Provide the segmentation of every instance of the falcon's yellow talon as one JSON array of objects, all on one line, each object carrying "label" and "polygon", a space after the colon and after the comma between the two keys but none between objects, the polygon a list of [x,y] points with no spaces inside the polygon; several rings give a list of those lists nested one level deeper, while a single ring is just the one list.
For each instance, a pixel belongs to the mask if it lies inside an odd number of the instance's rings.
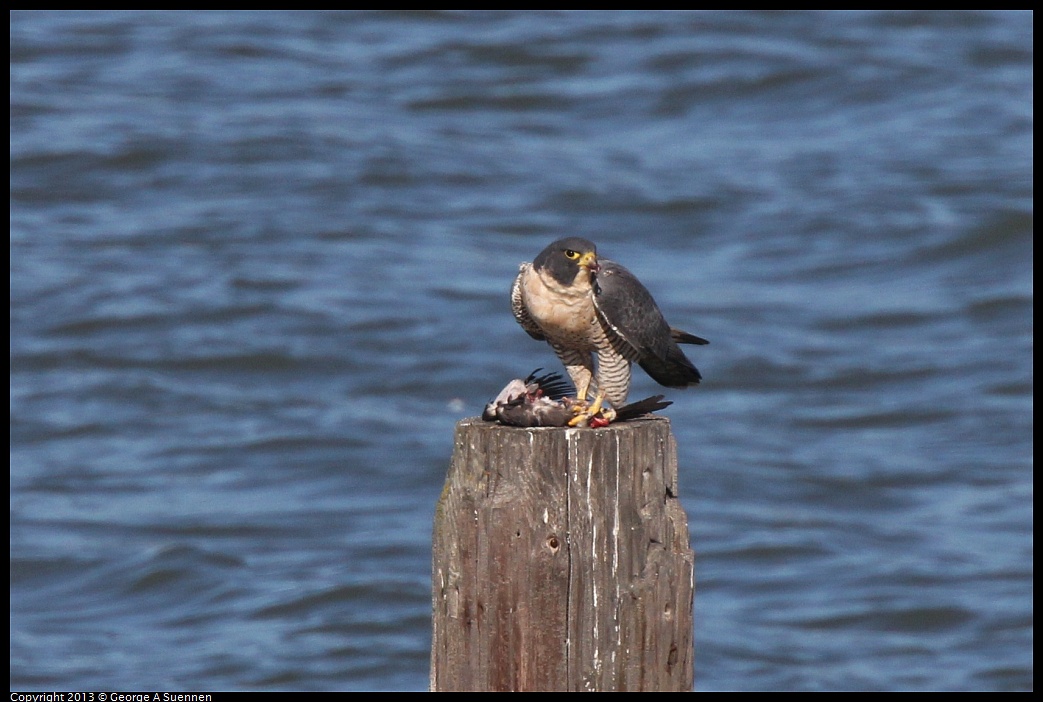
[{"label": "falcon's yellow talon", "polygon": [[568,427],[584,426],[588,423],[589,419],[585,414],[580,414],[570,420],[567,425]]},{"label": "falcon's yellow talon", "polygon": [[604,391],[599,391],[595,397],[595,398],[589,409],[591,416],[595,415],[601,411],[605,396]]},{"label": "falcon's yellow talon", "polygon": [[601,414],[605,416],[609,413],[615,418],[615,411],[601,408],[605,398],[604,392],[598,391],[592,403],[580,402],[578,401],[574,404],[572,409],[576,416],[569,421],[568,425],[572,427],[579,426],[587,426],[591,420]]}]

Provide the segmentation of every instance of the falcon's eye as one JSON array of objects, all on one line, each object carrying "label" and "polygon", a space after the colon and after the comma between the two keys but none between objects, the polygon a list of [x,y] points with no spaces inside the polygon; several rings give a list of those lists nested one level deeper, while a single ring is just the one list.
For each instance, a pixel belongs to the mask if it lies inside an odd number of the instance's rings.
[{"label": "falcon's eye", "polygon": [[573,260],[580,258],[581,254],[579,252],[572,250],[565,250],[564,252],[566,257]]}]

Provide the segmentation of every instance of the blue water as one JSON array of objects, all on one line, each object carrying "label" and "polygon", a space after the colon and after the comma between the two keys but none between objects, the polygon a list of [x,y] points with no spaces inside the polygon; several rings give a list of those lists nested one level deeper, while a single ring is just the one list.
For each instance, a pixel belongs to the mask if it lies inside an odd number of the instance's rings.
[{"label": "blue water", "polygon": [[[689,354],[706,378],[697,389],[668,393],[696,562],[696,690],[1027,690],[1033,688],[1033,266],[1033,14],[1018,12],[669,13],[655,12],[304,13],[15,12],[11,14],[11,689],[39,689],[427,689],[430,636],[430,530],[459,418],[476,415],[509,379],[559,362],[513,322],[506,293],[518,266],[560,235],[585,235],[645,281],[672,324],[712,340]],[[642,375],[632,397],[660,392]]]}]

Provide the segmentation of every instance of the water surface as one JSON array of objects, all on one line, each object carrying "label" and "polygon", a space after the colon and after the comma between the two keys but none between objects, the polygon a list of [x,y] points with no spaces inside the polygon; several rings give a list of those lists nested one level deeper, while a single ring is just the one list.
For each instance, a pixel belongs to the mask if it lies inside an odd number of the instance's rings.
[{"label": "water surface", "polygon": [[[646,12],[306,13],[16,12],[11,14],[11,688],[16,689],[426,689],[430,635],[430,530],[458,419],[476,414],[507,380],[558,361],[513,322],[506,294],[517,266],[560,235],[583,235],[644,279],[672,323],[713,342],[690,353],[706,378],[699,389],[669,393],[696,562],[696,688],[702,690],[1026,690],[1032,688],[1033,15],[1015,12],[674,13]],[[659,389],[642,375],[632,393],[641,398]]]}]

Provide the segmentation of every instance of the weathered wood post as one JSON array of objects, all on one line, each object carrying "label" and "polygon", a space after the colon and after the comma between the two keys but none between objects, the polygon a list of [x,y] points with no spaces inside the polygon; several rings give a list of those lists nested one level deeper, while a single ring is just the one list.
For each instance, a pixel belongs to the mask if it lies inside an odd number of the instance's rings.
[{"label": "weathered wood post", "polygon": [[433,631],[430,686],[433,691],[636,690],[690,691],[693,684],[693,628],[694,554],[690,547],[686,515],[678,500],[676,446],[667,418],[651,417],[598,429],[512,428],[467,418],[457,424],[453,458],[434,520],[433,569]]}]

